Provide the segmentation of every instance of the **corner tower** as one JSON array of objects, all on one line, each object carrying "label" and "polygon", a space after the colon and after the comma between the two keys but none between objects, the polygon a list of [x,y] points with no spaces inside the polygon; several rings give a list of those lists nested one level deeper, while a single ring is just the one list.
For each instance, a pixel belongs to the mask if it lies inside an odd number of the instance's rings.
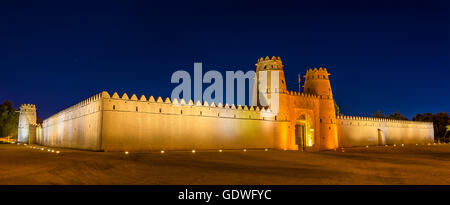
[{"label": "corner tower", "polygon": [[36,135],[36,124],[37,120],[36,113],[36,106],[33,104],[22,104],[20,107],[19,121],[18,128],[18,142],[25,143],[34,143],[34,142]]},{"label": "corner tower", "polygon": [[319,96],[319,107],[320,129],[319,134],[320,138],[320,149],[333,149],[338,147],[338,143],[336,121],[336,116],[333,96],[331,86],[329,79],[329,74],[326,68],[319,68],[309,69],[304,77],[305,78],[304,91],[305,93],[312,94]]},{"label": "corner tower", "polygon": [[[279,102],[279,98],[274,99],[275,96],[278,96],[278,94],[287,92],[286,84],[285,79],[282,62],[280,57],[275,57],[269,58],[268,56],[264,58],[259,58],[256,64],[256,72],[254,84],[252,97],[253,105],[264,106],[268,106],[275,102]],[[274,110],[273,105],[271,109]],[[278,108],[275,109],[278,110]]]}]

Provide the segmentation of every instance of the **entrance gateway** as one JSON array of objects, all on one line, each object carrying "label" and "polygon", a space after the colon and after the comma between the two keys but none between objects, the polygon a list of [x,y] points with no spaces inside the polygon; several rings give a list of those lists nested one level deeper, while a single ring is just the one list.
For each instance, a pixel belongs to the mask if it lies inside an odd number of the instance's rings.
[{"label": "entrance gateway", "polygon": [[305,149],[305,143],[306,145],[305,136],[305,125],[303,124],[298,124],[296,125],[295,126],[295,143],[298,147],[299,152],[300,151],[304,151]]}]

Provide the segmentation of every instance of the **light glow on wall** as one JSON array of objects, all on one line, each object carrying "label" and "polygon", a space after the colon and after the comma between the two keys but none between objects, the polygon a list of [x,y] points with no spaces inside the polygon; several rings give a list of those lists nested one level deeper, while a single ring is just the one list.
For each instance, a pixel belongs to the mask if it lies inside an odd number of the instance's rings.
[{"label": "light glow on wall", "polygon": [[308,147],[312,147],[314,143],[313,140],[314,142],[314,129],[310,128],[309,131],[310,131],[307,135],[307,141]]}]

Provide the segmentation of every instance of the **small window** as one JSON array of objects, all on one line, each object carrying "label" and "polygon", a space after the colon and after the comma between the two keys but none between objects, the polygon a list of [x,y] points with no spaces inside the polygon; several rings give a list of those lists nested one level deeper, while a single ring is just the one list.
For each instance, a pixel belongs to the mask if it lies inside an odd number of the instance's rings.
[{"label": "small window", "polygon": [[113,105],[113,110],[115,110],[115,105]]},{"label": "small window", "polygon": [[320,117],[320,123],[322,123],[322,119]]},{"label": "small window", "polygon": [[136,112],[138,112],[138,106],[136,106]]},{"label": "small window", "polygon": [[180,112],[181,116],[183,114],[183,110],[181,110]]},{"label": "small window", "polygon": [[159,110],[160,114],[162,111],[161,107]]},{"label": "small window", "polygon": [[200,111],[200,115],[202,115],[202,111]]}]

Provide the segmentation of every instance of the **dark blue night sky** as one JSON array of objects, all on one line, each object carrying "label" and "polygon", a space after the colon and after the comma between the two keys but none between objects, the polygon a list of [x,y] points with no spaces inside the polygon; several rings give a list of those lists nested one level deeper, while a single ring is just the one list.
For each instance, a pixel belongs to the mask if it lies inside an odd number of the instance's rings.
[{"label": "dark blue night sky", "polygon": [[169,97],[172,89],[177,85],[170,83],[171,73],[181,69],[193,72],[193,62],[203,62],[204,70],[253,70],[258,57],[279,55],[285,65],[285,72],[289,90],[297,90],[297,73],[305,74],[306,68],[324,66],[332,73],[330,77],[335,98],[343,114],[368,116],[380,109],[385,115],[398,111],[410,118],[417,113],[429,112],[450,111],[450,1],[428,1],[420,3],[409,1],[375,1],[371,3],[331,1],[308,1],[295,3],[278,1],[262,1],[246,3],[242,1],[204,2],[194,3],[168,2],[164,4],[147,1],[134,2],[122,1],[85,2],[51,1],[28,2],[16,1],[1,1],[0,6],[0,67],[1,71],[0,90],[0,101],[10,99],[17,106],[22,103],[35,103],[38,108],[38,115],[44,118],[103,90],[111,92]]}]

